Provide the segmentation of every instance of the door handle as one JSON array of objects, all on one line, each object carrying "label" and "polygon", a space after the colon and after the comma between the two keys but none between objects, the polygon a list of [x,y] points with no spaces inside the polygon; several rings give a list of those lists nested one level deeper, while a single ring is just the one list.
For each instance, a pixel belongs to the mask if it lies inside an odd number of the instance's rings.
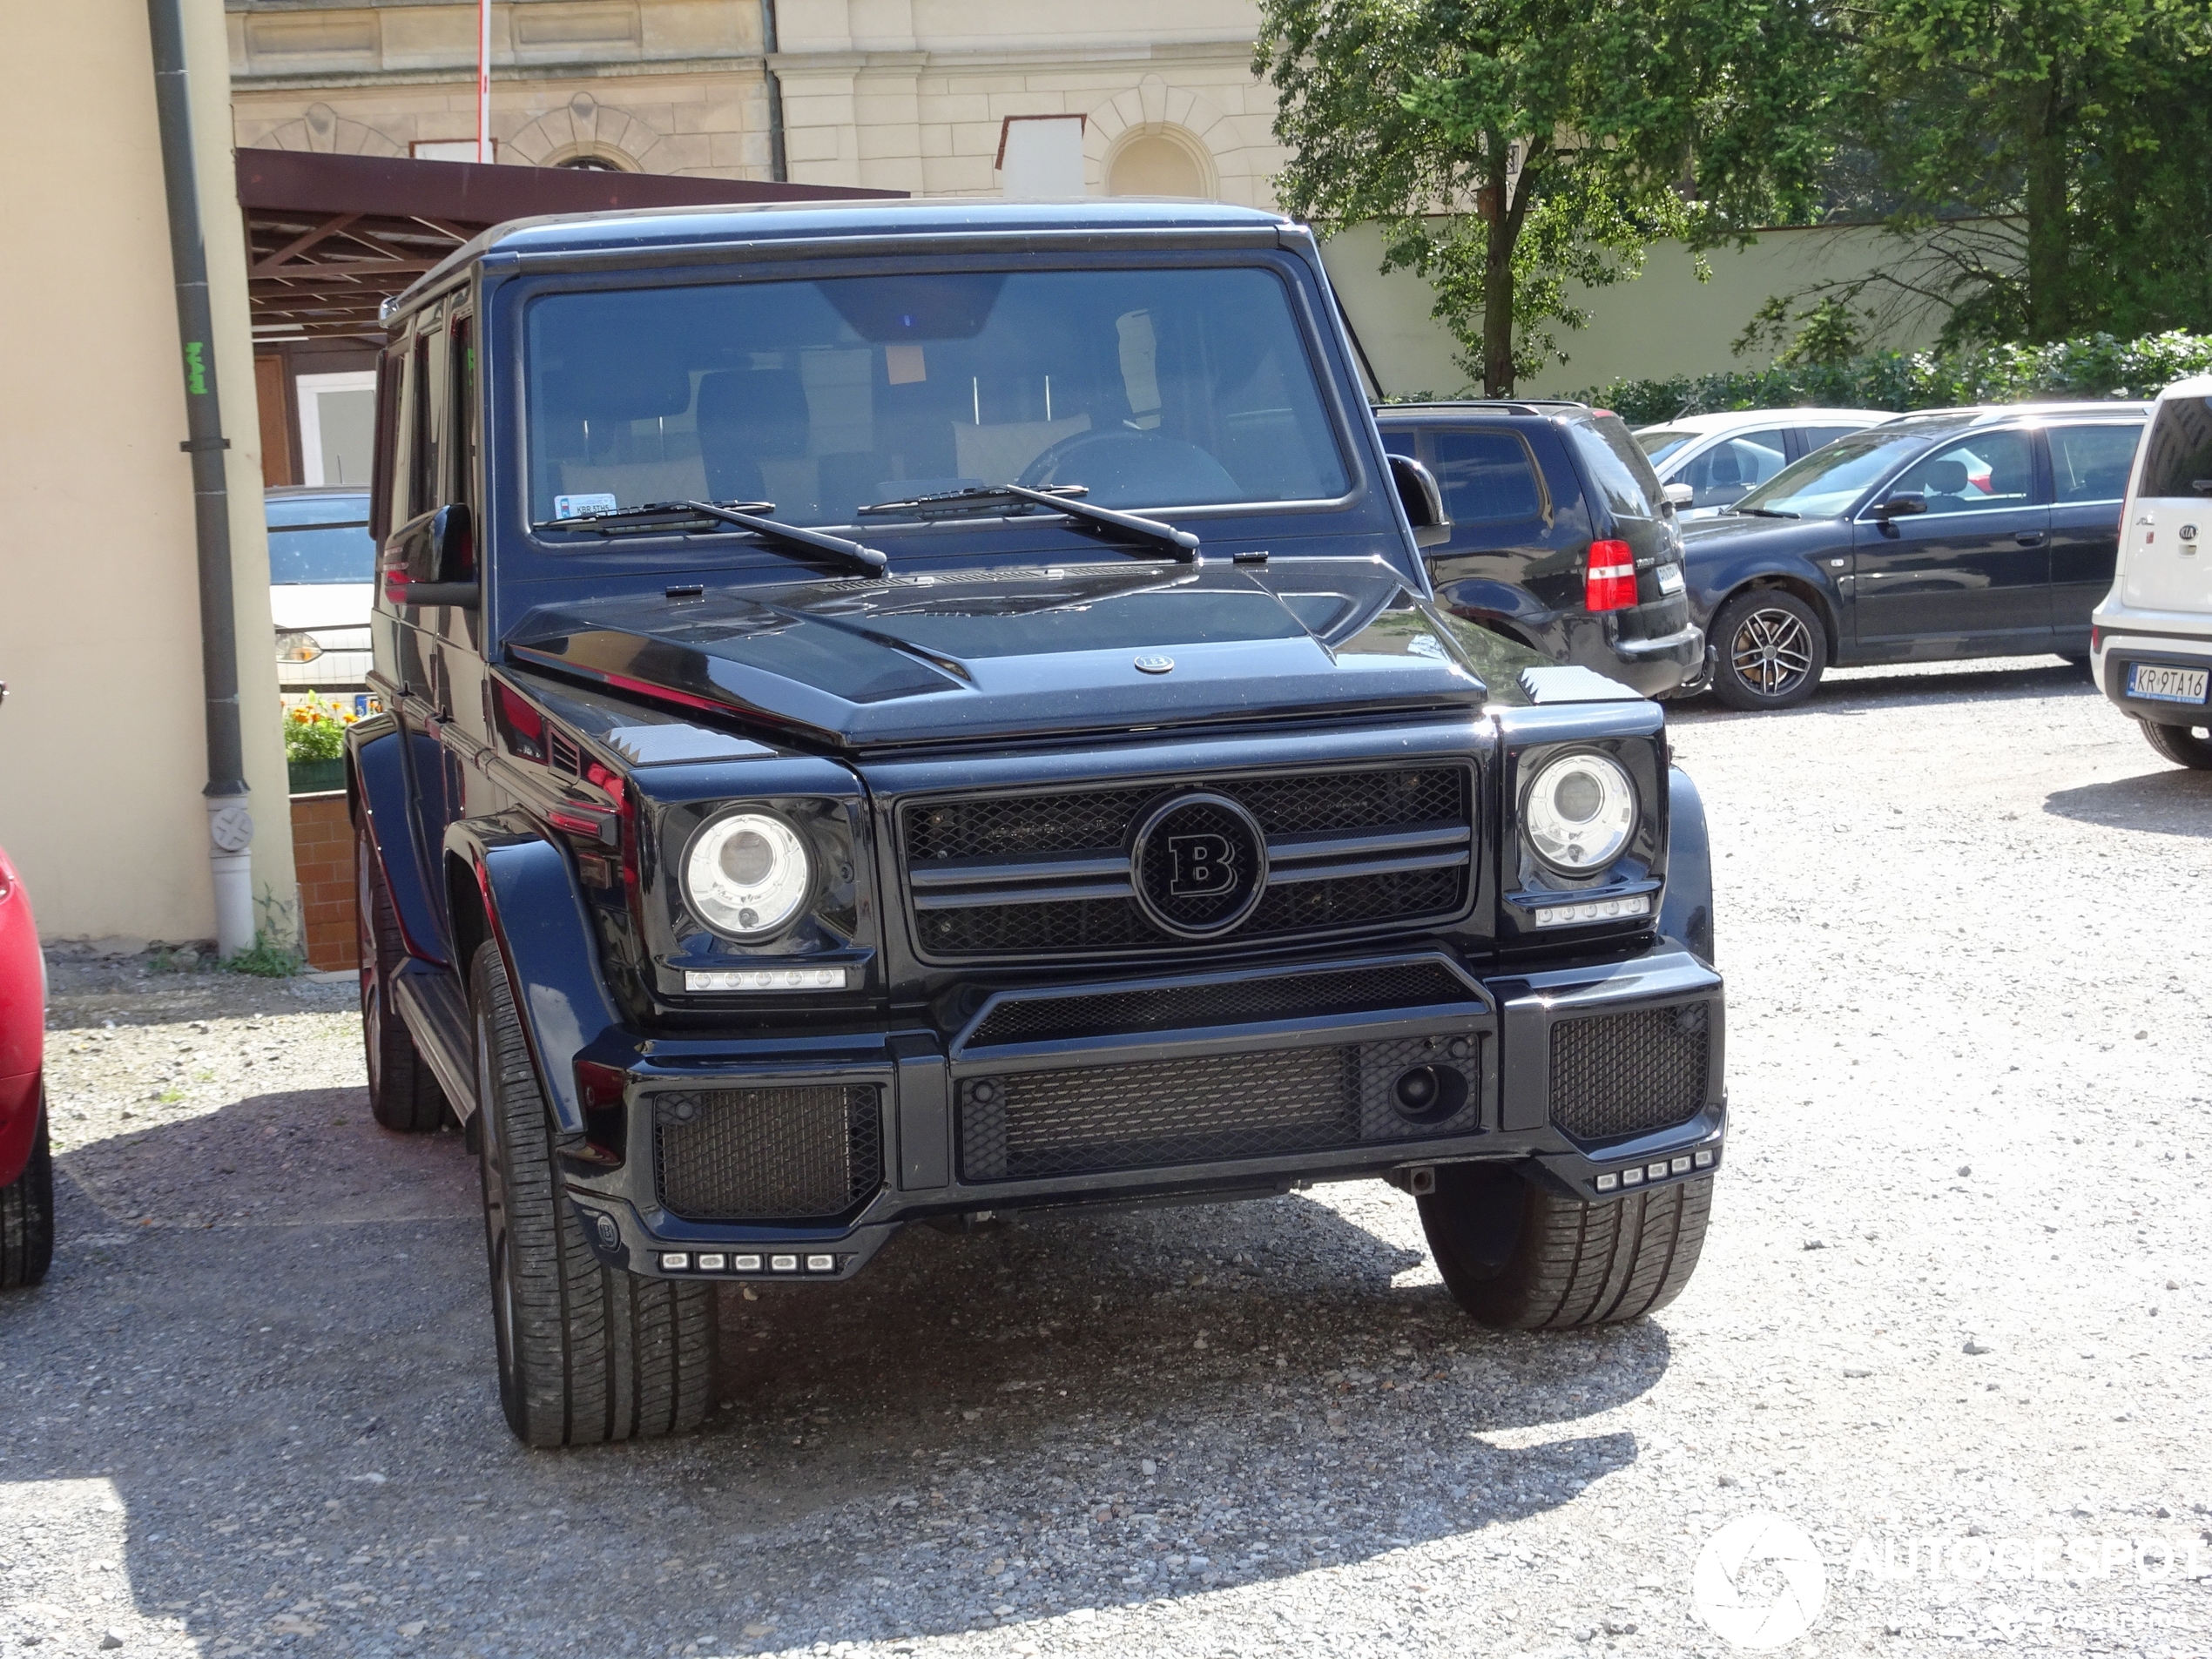
[{"label": "door handle", "polygon": [[2040,544],[2046,539],[2043,532],[2023,532],[2015,533],[2013,540],[2021,547],[2033,547]]}]

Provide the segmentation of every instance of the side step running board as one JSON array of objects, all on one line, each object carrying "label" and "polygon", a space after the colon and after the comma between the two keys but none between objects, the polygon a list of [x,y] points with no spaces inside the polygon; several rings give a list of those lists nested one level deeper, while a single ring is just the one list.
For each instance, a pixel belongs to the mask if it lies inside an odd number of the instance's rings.
[{"label": "side step running board", "polygon": [[468,1004],[457,983],[446,969],[411,961],[403,966],[392,988],[392,1001],[435,1076],[455,1116],[466,1122],[476,1110],[472,1029]]}]

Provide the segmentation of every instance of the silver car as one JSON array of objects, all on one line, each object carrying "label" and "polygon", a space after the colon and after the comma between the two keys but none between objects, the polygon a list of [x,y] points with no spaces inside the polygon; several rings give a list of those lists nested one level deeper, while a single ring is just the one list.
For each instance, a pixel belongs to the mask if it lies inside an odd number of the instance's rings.
[{"label": "silver car", "polygon": [[1664,485],[1684,485],[1685,490],[1669,490],[1683,521],[1714,516],[1795,460],[1840,437],[1894,418],[1892,412],[1859,409],[1803,408],[1739,411],[1687,416],[1638,429],[1635,435]]},{"label": "silver car", "polygon": [[271,603],[281,691],[364,692],[371,661],[369,620],[374,598],[375,551],[368,525],[369,496],[361,489],[280,486],[265,492],[271,573]]}]

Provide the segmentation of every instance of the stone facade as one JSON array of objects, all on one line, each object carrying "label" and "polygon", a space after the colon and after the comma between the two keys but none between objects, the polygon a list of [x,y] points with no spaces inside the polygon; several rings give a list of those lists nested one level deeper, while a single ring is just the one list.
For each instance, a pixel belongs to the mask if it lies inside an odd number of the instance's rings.
[{"label": "stone facade", "polygon": [[[1269,132],[1274,98],[1250,71],[1257,7],[1248,0],[1123,0],[1112,8],[1076,8],[1047,0],[498,0],[494,8],[493,132],[501,161],[765,179],[774,177],[772,81],[780,88],[786,176],[794,182],[887,187],[927,195],[999,194],[1007,117],[1082,117],[1084,188],[1091,194],[1191,194],[1264,206],[1282,154]],[[235,130],[239,145],[401,156],[474,139],[476,8],[474,0],[227,0]]]}]

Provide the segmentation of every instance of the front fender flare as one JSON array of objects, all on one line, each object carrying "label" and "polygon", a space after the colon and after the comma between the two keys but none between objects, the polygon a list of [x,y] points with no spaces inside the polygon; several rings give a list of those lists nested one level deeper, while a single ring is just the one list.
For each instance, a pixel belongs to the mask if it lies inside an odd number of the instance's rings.
[{"label": "front fender flare", "polygon": [[1660,934],[1679,940],[1709,966],[1716,963],[1712,875],[1708,823],[1700,792],[1688,774],[1678,767],[1669,769],[1669,841],[1666,885],[1659,921]]},{"label": "front fender flare", "polygon": [[604,987],[594,929],[565,854],[519,813],[456,822],[444,838],[447,857],[463,865],[474,880],[490,937],[497,945],[544,1096],[563,1133],[581,1135],[586,1124],[574,1066],[577,1056],[619,1031],[620,1019]]},{"label": "front fender flare", "polygon": [[369,852],[381,873],[408,956],[435,964],[446,964],[434,896],[423,885],[424,860],[417,854],[403,746],[406,738],[388,712],[364,719],[347,730],[349,807],[355,823],[365,830]]}]

